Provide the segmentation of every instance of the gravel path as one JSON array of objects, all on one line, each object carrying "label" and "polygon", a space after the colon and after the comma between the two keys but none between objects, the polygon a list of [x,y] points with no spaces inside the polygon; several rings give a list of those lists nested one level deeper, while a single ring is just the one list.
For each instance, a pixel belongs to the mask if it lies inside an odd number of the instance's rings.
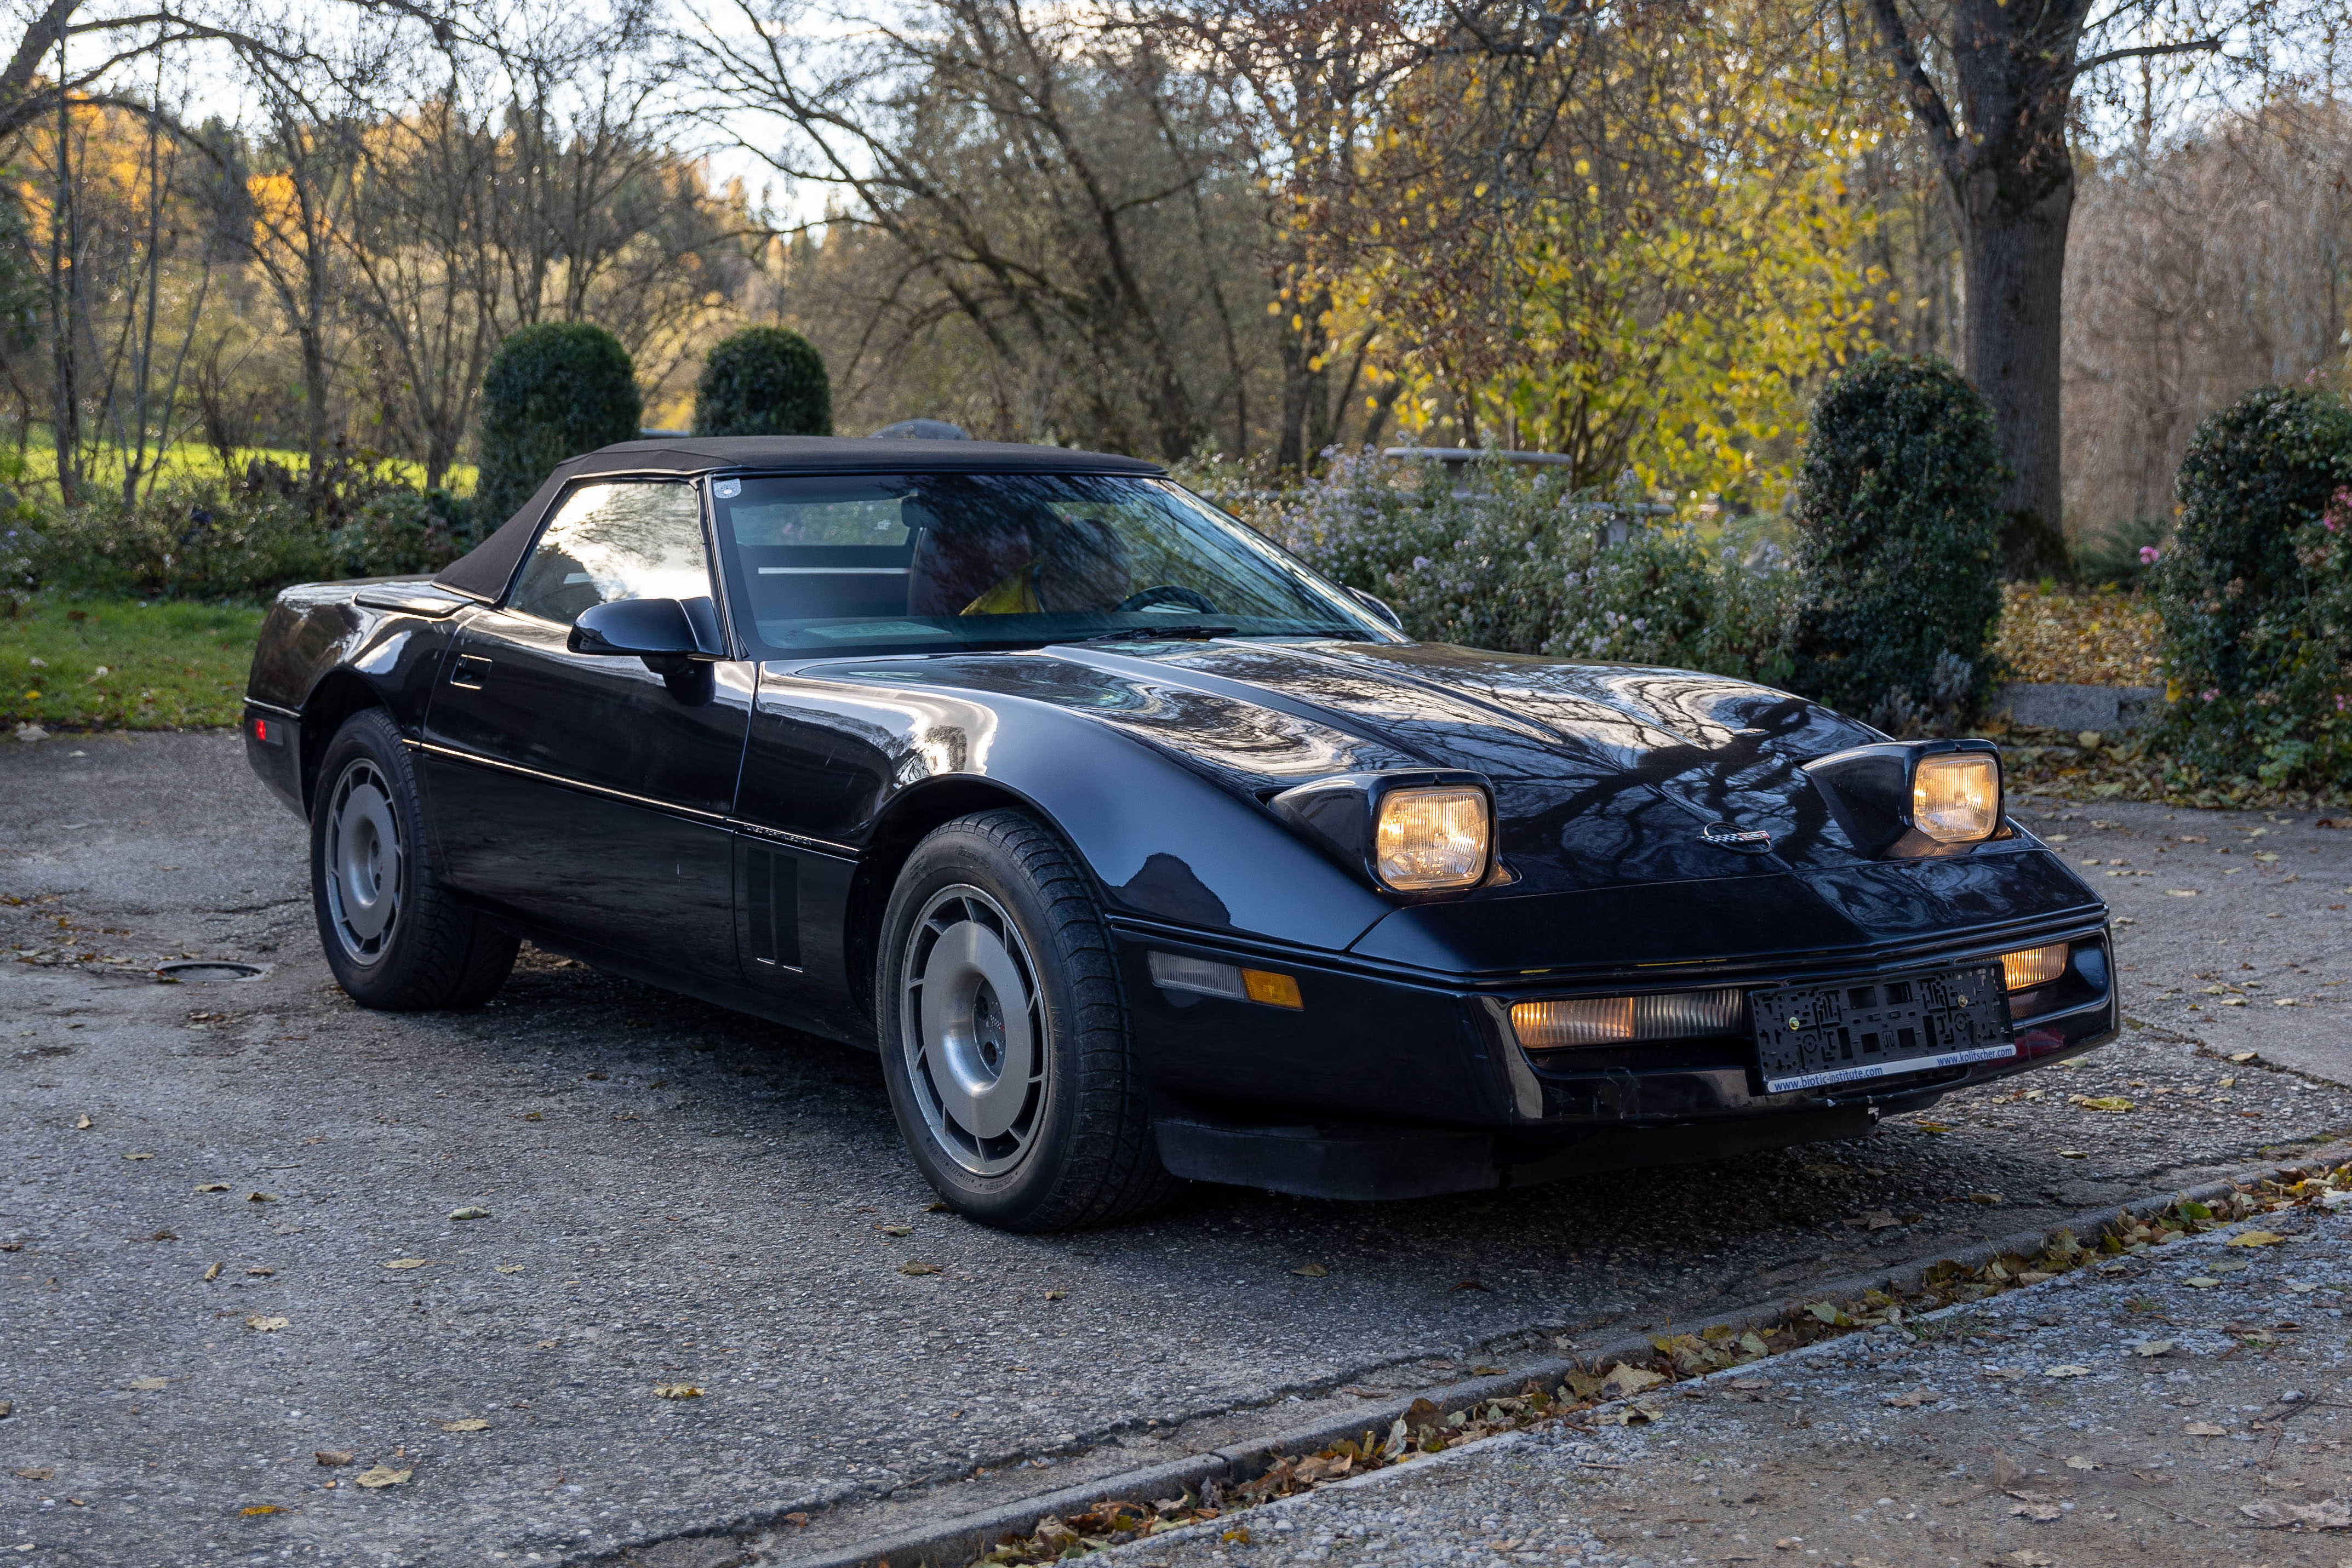
[{"label": "gravel path", "polygon": [[[2352,1124],[2352,1060],[2330,1067],[2345,917],[2323,900],[2352,880],[2352,833],[2124,806],[2089,826],[2046,807],[2080,854],[2148,858],[2154,832],[2205,835],[2196,868],[2113,882],[2136,1031],[2078,1068],[2032,1076],[2022,1093],[1967,1095],[1853,1142],[1497,1194],[1355,1206],[1205,1187],[1154,1223],[1074,1237],[1006,1237],[935,1213],[898,1147],[872,1058],[532,953],[491,1008],[404,1017],[358,1010],[328,982],[304,894],[300,827],[246,773],[234,735],[83,736],[0,749],[0,1536],[38,1563],[573,1561],[698,1534],[782,1530],[812,1550],[872,1538],[899,1523],[1243,1439],[1521,1356],[1558,1353],[2032,1226],[2054,1226]],[[236,985],[155,985],[149,966],[182,953],[262,963],[265,978]],[[2285,1059],[2288,1019],[2310,1053],[2294,1071],[2223,1060],[2222,1047]],[[2292,973],[2296,1008],[2219,1005]],[[2228,960],[2236,992],[2207,997],[2198,974]],[[409,1479],[363,1490],[353,1479],[379,1466]]]},{"label": "gravel path", "polygon": [[[2299,1211],[2158,1247],[2133,1258],[1887,1329],[1843,1338],[1649,1398],[1654,1424],[1556,1426],[1488,1441],[1103,1553],[1105,1568],[1257,1568],[1320,1563],[1622,1568],[1745,1562],[1881,1568],[1990,1564],[2036,1567],[2338,1564],[2352,1557],[2352,1390],[2347,1387],[2344,1312],[2352,1292],[2352,1218]],[[2235,1248],[2226,1239],[2260,1226],[2287,1238],[2273,1247]]]}]

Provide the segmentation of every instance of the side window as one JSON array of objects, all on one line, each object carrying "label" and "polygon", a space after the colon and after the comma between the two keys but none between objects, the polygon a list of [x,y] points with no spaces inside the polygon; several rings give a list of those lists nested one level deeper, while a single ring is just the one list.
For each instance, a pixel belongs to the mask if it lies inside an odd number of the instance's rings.
[{"label": "side window", "polygon": [[712,594],[696,489],[686,483],[628,481],[588,484],[570,492],[536,542],[507,604],[514,610],[569,626],[583,611],[601,603],[627,599],[705,597]]}]

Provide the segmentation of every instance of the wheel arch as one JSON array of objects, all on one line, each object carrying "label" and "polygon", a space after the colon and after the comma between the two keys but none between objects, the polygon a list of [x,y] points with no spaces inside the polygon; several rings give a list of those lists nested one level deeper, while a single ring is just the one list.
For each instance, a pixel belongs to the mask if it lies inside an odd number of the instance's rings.
[{"label": "wheel arch", "polygon": [[325,752],[337,732],[352,715],[373,707],[392,710],[391,701],[363,677],[346,668],[331,669],[315,685],[302,705],[299,732],[301,748],[300,773],[303,808],[307,816],[315,804],[319,770]]},{"label": "wheel arch", "polygon": [[878,1024],[873,984],[884,915],[901,870],[918,845],[938,828],[966,816],[994,809],[1014,809],[1031,816],[1065,844],[1082,866],[1087,863],[1068,835],[1042,805],[1001,782],[971,774],[941,775],[898,792],[884,806],[853,881],[845,924],[847,971],[858,1006]]}]

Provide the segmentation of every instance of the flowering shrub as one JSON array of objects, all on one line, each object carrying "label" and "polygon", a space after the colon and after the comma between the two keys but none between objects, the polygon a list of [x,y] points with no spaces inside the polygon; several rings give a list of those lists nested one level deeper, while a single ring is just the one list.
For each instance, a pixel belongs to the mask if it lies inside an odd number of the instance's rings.
[{"label": "flowering shrub", "polygon": [[2183,764],[2203,779],[2253,778],[2273,788],[2341,785],[2352,770],[2352,408],[2330,391],[2305,386],[2259,388],[2200,425],[2177,479],[2181,511],[2176,542],[2156,570],[2170,709],[2165,731]]},{"label": "flowering shrub", "polygon": [[1386,600],[1417,638],[1585,660],[1684,667],[1775,683],[1787,679],[1789,663],[1783,648],[1791,577],[1777,549],[1711,546],[1686,522],[1640,515],[1625,498],[1570,490],[1543,469],[1529,474],[1498,459],[1474,465],[1466,484],[1435,464],[1398,464],[1367,455],[1337,457],[1322,479],[1293,492],[1226,499],[1259,528],[1329,577]]}]

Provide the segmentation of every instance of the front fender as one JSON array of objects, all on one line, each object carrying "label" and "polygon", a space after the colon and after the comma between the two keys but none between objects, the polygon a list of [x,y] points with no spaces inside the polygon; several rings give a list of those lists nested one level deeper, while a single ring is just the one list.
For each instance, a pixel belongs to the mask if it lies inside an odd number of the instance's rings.
[{"label": "front fender", "polygon": [[973,784],[1022,804],[1055,826],[1089,868],[1113,916],[1276,944],[1339,952],[1396,907],[1294,835],[1262,804],[1144,742],[1061,706],[1012,695],[808,678],[772,666],[763,668],[737,813],[744,821],[862,855],[878,848],[902,812],[922,816],[926,798],[965,799]]}]

